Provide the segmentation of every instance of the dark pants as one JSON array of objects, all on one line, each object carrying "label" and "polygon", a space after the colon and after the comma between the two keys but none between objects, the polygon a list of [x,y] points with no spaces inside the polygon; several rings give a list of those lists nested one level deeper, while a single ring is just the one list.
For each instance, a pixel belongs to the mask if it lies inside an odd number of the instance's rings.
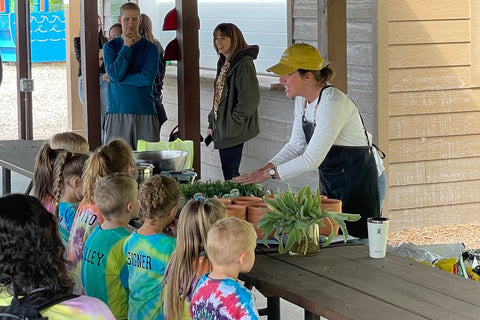
[{"label": "dark pants", "polygon": [[243,147],[243,143],[232,147],[221,149],[219,149],[219,152],[221,163],[224,179],[225,181],[230,180],[234,177],[239,176],[239,168],[242,156]]}]

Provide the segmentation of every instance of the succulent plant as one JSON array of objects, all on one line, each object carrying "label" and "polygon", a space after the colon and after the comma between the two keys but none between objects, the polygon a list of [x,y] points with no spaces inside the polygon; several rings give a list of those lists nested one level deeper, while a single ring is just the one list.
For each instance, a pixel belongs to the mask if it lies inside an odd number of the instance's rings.
[{"label": "succulent plant", "polygon": [[[289,251],[296,244],[306,240],[303,249],[305,254],[309,245],[308,231],[312,230],[312,226],[323,225],[324,218],[334,221],[338,224],[343,234],[345,243],[348,238],[348,233],[345,221],[356,221],[361,218],[359,214],[353,214],[327,211],[321,209],[321,198],[318,186],[316,192],[312,193],[309,186],[304,186],[296,195],[292,189],[290,185],[287,192],[275,194],[273,199],[264,198],[268,208],[258,223],[258,227],[263,230],[264,238],[264,244],[272,232],[274,238],[278,240],[279,244],[279,253],[282,254]],[[332,240],[334,235],[333,224],[329,224],[332,226],[332,230],[323,246],[327,246]],[[284,245],[283,238],[286,234],[287,240]]]}]

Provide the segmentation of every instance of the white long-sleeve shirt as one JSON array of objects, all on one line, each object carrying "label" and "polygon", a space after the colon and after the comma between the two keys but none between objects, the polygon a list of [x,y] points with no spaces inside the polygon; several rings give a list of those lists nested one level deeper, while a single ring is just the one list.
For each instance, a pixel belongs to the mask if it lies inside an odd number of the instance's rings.
[{"label": "white long-sleeve shirt", "polygon": [[279,177],[283,180],[287,180],[291,178],[316,169],[322,163],[331,147],[334,145],[345,146],[368,146],[364,128],[356,106],[347,96],[339,90],[333,87],[330,87],[323,90],[322,96],[317,108],[315,120],[316,127],[308,145],[306,141],[302,126],[302,117],[305,112],[305,120],[312,123],[314,122],[315,107],[318,99],[315,99],[312,103],[308,103],[304,112],[305,97],[295,97],[295,116],[291,136],[289,141],[278,154],[273,157],[270,162],[277,166],[277,170]]}]

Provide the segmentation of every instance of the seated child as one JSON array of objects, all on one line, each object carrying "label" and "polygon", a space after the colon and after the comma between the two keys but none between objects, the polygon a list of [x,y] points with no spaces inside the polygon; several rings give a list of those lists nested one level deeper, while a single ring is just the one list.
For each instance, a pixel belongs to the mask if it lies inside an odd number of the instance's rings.
[{"label": "seated child", "polygon": [[61,239],[65,247],[67,246],[69,235],[78,206],[83,196],[83,188],[82,177],[85,163],[89,155],[79,153],[75,154],[67,151],[60,151],[56,158],[53,171],[54,177],[53,192],[54,190],[54,198],[56,205],[55,214],[58,220],[59,230]]},{"label": "seated child", "polygon": [[87,239],[96,227],[105,221],[103,215],[98,209],[94,200],[94,191],[95,185],[98,179],[111,173],[117,172],[130,173],[134,163],[133,152],[129,144],[121,139],[115,139],[106,144],[96,149],[88,158],[84,174],[82,178],[83,184],[83,192],[84,196],[78,207],[70,233],[67,249],[67,258],[70,262],[69,267],[76,277],[76,293],[83,293],[84,290],[81,279],[81,268],[83,257],[83,248]]},{"label": "seated child", "polygon": [[[0,306],[9,306],[14,296],[38,295],[49,298],[62,294],[72,293],[74,286],[74,281],[67,270],[64,254],[65,250],[57,231],[58,227],[54,216],[47,211],[38,199],[21,193],[0,197],[0,274],[10,276],[11,282],[0,282]],[[105,303],[95,298],[84,296],[78,296],[61,302],[40,311],[42,316],[49,319],[67,319],[71,320],[90,319],[116,319]]]},{"label": "seated child", "polygon": [[105,222],[96,228],[87,240],[84,247],[82,269],[82,280],[86,295],[98,298],[107,304],[117,319],[127,319],[128,313],[128,274],[126,260],[123,250],[123,243],[130,233],[127,229],[130,220],[138,217],[139,210],[138,199],[138,186],[136,180],[126,173],[113,173],[99,179],[96,185],[94,195],[95,202],[105,218]]},{"label": "seated child", "polygon": [[227,217],[226,208],[221,202],[214,199],[203,199],[195,200],[191,199],[183,208],[180,213],[177,229],[177,245],[168,265],[165,280],[169,284],[164,286],[163,298],[165,302],[165,317],[170,320],[191,319],[189,311],[189,305],[195,286],[203,274],[211,270],[211,264],[205,256],[205,247],[207,238],[207,234],[211,226],[218,220]]},{"label": "seated child", "polygon": [[253,266],[255,260],[256,234],[252,224],[234,217],[228,217],[218,221],[213,225],[208,233],[206,250],[207,256],[212,265],[212,271],[202,276],[196,287],[191,300],[190,311],[193,320],[206,319],[216,320],[225,319],[258,319],[259,316],[251,292],[237,282],[238,274],[242,272],[249,272]]},{"label": "seated child", "polygon": [[179,184],[171,177],[159,175],[154,175],[141,185],[139,193],[140,211],[140,216],[144,221],[142,226],[126,239],[123,247],[127,260],[130,292],[129,296],[128,319],[163,319],[163,308],[161,299],[162,285],[166,267],[177,243],[175,239],[163,233],[164,229],[174,220],[180,196]]}]

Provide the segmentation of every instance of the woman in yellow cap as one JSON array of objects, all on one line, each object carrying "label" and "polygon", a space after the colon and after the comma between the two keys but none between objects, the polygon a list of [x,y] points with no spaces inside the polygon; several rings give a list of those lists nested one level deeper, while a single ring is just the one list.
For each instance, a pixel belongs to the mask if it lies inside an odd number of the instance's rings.
[{"label": "woman in yellow cap", "polygon": [[318,168],[322,193],[328,197],[342,200],[342,212],[361,214],[361,220],[346,224],[350,234],[360,238],[367,238],[367,226],[366,219],[370,216],[380,216],[380,209],[376,162],[374,156],[375,151],[372,147],[371,135],[366,130],[357,108],[348,96],[336,88],[328,84],[334,74],[333,70],[324,65],[324,59],[315,47],[304,43],[298,43],[291,46],[284,51],[279,63],[266,70],[280,75],[280,81],[284,86],[287,97],[295,99],[295,115],[290,141],[265,165],[254,172],[237,177],[233,181],[243,183],[255,183],[262,182],[270,178],[286,180]]}]

